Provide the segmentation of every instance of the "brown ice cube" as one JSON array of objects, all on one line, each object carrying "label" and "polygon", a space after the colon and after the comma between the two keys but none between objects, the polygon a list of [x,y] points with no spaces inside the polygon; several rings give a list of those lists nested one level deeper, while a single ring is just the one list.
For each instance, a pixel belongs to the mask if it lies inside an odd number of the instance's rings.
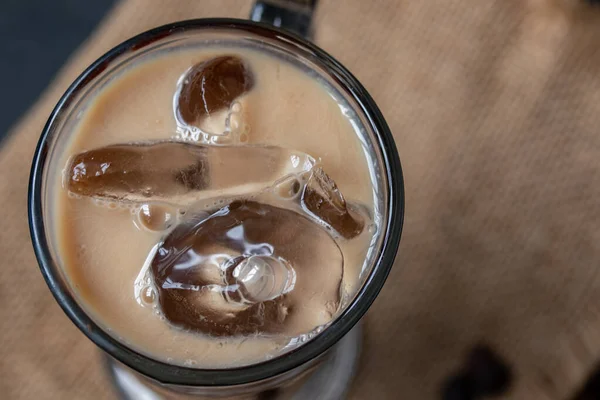
[{"label": "brown ice cube", "polygon": [[355,237],[361,233],[364,227],[364,220],[361,215],[348,208],[347,204],[341,192],[338,188],[336,183],[324,172],[322,168],[318,167],[311,171],[308,181],[304,188],[301,198],[303,207],[321,221],[329,226],[343,237],[349,239]]},{"label": "brown ice cube", "polygon": [[65,169],[65,183],[68,190],[78,195],[134,202],[144,202],[155,201],[181,205],[187,205],[199,199],[202,193],[214,197],[233,193],[257,191],[268,187],[280,178],[310,170],[314,163],[314,159],[306,154],[274,146],[210,146],[171,141],[152,142],[112,145],[80,153],[71,158]]},{"label": "brown ice cube", "polygon": [[227,55],[218,57],[198,63],[189,69],[183,77],[175,96],[178,118],[187,125],[198,126],[203,119],[218,111],[229,108],[234,100],[251,89],[254,84],[254,78],[252,72],[246,62],[237,56]]},{"label": "brown ice cube", "polygon": [[[294,335],[308,332],[331,319],[340,304],[340,287],[343,275],[343,257],[339,247],[324,228],[296,212],[253,201],[236,201],[205,218],[193,218],[177,226],[164,240],[155,253],[150,268],[158,292],[159,304],[166,319],[178,327],[217,336],[227,336],[276,333]],[[220,275],[220,282],[214,277]]]},{"label": "brown ice cube", "polygon": [[185,143],[169,142],[157,142],[155,143],[140,143],[112,145],[80,153],[70,159],[65,171],[66,186],[68,190],[78,195],[118,199],[134,199],[161,198],[181,195],[193,190],[199,190],[209,185],[209,166],[206,162],[206,148]]}]

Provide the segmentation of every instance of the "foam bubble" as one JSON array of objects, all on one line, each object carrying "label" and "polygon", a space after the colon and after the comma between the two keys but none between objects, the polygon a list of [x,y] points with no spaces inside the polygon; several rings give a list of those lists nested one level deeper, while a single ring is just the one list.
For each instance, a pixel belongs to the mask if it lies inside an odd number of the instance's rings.
[{"label": "foam bubble", "polygon": [[277,183],[273,186],[273,190],[275,194],[279,197],[283,199],[293,199],[297,197],[301,191],[304,186],[296,176],[290,176]]},{"label": "foam bubble", "polygon": [[156,292],[154,288],[151,286],[145,286],[140,292],[140,294],[139,299],[142,304],[148,306],[152,306],[156,304],[157,298]]},{"label": "foam bubble", "polygon": [[141,229],[153,232],[159,232],[167,230],[177,222],[177,217],[178,211],[168,206],[156,204],[144,204],[135,211],[136,217],[133,223],[140,229]]},{"label": "foam bubble", "polygon": [[231,104],[231,112],[238,113],[240,113],[242,110],[242,106],[240,102],[236,101]]},{"label": "foam bubble", "polygon": [[183,364],[185,365],[183,366],[191,367],[196,365],[198,363],[194,360],[190,359],[186,359]]}]

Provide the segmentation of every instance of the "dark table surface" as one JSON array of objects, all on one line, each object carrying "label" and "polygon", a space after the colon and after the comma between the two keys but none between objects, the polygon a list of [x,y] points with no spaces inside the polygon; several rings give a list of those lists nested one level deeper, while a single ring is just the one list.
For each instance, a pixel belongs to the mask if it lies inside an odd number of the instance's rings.
[{"label": "dark table surface", "polygon": [[10,128],[18,119],[34,102],[69,56],[87,37],[116,0],[95,0],[91,1],[73,0],[0,0],[0,78],[1,98],[0,127],[0,141],[4,138]]}]

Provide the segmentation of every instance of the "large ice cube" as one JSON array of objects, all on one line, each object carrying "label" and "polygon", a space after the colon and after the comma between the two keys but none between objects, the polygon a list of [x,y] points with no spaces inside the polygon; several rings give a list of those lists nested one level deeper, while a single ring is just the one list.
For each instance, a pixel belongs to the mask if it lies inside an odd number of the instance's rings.
[{"label": "large ice cube", "polygon": [[216,112],[228,109],[237,98],[251,89],[254,84],[254,78],[248,63],[236,56],[228,55],[214,58],[196,64],[186,71],[179,81],[174,99],[175,115],[179,125],[202,128],[202,122]]},{"label": "large ice cube", "polygon": [[315,167],[310,173],[307,183],[304,188],[301,197],[302,206],[308,212],[334,230],[344,238],[350,239],[360,234],[364,227],[364,220],[362,216],[349,208],[341,192],[338,188],[336,183],[319,167]]},{"label": "large ice cube", "polygon": [[179,205],[187,205],[202,198],[215,197],[226,195],[257,192],[272,185],[276,181],[289,175],[309,171],[315,163],[314,159],[307,154],[274,146],[207,146],[180,142],[167,141],[158,142],[112,145],[80,153],[71,158],[65,170],[65,183],[68,190],[78,195],[134,202],[158,201]]},{"label": "large ice cube", "polygon": [[252,201],[236,201],[203,219],[193,218],[177,226],[158,247],[151,262],[151,270],[163,314],[171,323],[182,328],[218,336],[225,336],[276,333],[294,335],[308,332],[330,320],[340,305],[340,287],[343,275],[343,258],[340,248],[324,228],[296,212]]}]

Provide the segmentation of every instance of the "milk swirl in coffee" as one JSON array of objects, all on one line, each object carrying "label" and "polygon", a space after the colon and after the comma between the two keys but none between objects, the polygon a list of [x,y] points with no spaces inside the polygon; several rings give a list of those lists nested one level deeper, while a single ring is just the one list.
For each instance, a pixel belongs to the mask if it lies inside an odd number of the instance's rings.
[{"label": "milk swirl in coffee", "polygon": [[85,107],[63,147],[52,177],[57,248],[66,274],[80,303],[106,331],[138,351],[166,362],[201,368],[216,368],[245,365],[275,357],[317,336],[346,306],[360,286],[369,252],[379,231],[368,156],[359,136],[360,124],[330,86],[296,64],[261,50],[229,46],[185,48],[133,63],[99,88]]}]

